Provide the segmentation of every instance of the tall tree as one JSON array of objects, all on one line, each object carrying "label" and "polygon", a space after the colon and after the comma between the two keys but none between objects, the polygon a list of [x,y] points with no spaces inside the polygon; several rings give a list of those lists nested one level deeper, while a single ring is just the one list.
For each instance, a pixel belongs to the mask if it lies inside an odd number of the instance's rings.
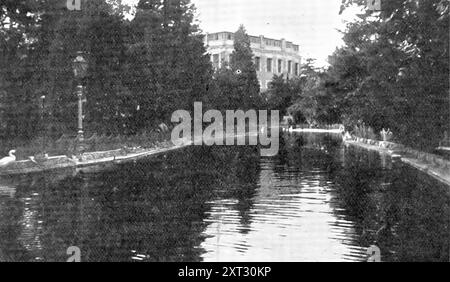
[{"label": "tall tree", "polygon": [[38,20],[35,14],[41,7],[36,7],[37,1],[33,0],[21,1],[11,1],[0,1],[0,96],[1,114],[0,118],[1,130],[0,136],[11,138],[19,137],[28,138],[32,136],[39,127],[36,127],[36,121],[39,120],[39,105],[37,97],[33,95],[34,87],[32,80],[34,75],[39,69],[31,52],[36,45],[34,38],[35,32],[35,26]]},{"label": "tall tree", "polygon": [[[44,126],[48,130],[52,129],[58,133],[68,132],[74,133],[76,129],[76,114],[77,110],[72,68],[72,62],[77,51],[84,51],[89,53],[90,70],[86,82],[89,102],[86,108],[86,124],[91,131],[116,131],[119,126],[117,106],[121,104],[123,93],[128,93],[121,83],[122,66],[125,51],[124,30],[124,22],[122,16],[113,9],[114,1],[98,0],[82,1],[82,11],[69,11],[65,5],[66,1],[56,0],[45,1],[36,0],[6,1],[2,3],[1,33],[14,33],[17,40],[10,40],[14,37],[2,37],[9,46],[9,63],[3,69],[16,75],[15,81],[8,77],[10,84],[2,93],[7,96],[4,104],[13,109],[5,114],[7,127],[10,128],[8,136],[20,136],[12,129],[31,123],[31,130],[25,129],[30,137],[36,135],[36,131]],[[42,126],[36,126],[36,119],[42,121]],[[15,65],[18,70],[12,70]]]},{"label": "tall tree", "polygon": [[[330,59],[331,67],[329,73],[335,82],[330,84],[333,88],[339,103],[343,108],[343,119],[350,125],[363,121],[379,130],[383,127],[392,129],[399,142],[425,149],[430,149],[436,146],[448,128],[450,119],[449,82],[448,78],[449,68],[449,2],[441,0],[400,0],[396,1],[382,1],[381,12],[368,11],[365,15],[360,15],[360,20],[350,24],[344,35],[345,46],[337,50]],[[344,7],[351,5],[365,5],[367,1],[357,0],[344,0]]]},{"label": "tall tree", "polygon": [[253,108],[257,107],[260,100],[260,86],[257,77],[256,68],[253,59],[254,56],[250,44],[250,39],[243,25],[241,25],[234,36],[234,49],[230,59],[230,66],[232,71],[237,74],[237,77],[239,92],[242,98],[242,106],[245,108]]},{"label": "tall tree", "polygon": [[129,86],[135,95],[136,110],[134,114],[134,123],[140,127],[150,126],[156,122],[169,120],[173,111],[180,109],[191,110],[195,101],[200,101],[206,94],[212,70],[203,42],[203,37],[194,21],[195,8],[188,0],[143,0],[138,3],[136,16],[131,25],[132,32],[131,45],[128,51],[129,60],[128,64],[129,72]]},{"label": "tall tree", "polygon": [[287,82],[283,76],[284,75],[277,76],[276,74],[269,85],[269,90],[263,95],[267,96],[267,103],[269,108],[273,110],[279,110],[281,115],[286,115],[288,109],[293,103],[294,98],[295,94],[292,87],[291,83]]}]

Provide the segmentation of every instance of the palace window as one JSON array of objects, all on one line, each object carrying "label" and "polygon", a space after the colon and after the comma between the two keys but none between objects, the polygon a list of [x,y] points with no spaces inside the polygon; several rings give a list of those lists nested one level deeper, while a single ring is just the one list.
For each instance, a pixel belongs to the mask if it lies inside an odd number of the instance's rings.
[{"label": "palace window", "polygon": [[282,74],[280,73],[282,73],[283,62],[280,58],[278,61],[278,73]]},{"label": "palace window", "polygon": [[260,57],[255,57],[255,62],[256,70],[259,71],[261,70],[261,61]]},{"label": "palace window", "polygon": [[208,36],[208,40],[215,41],[213,40],[218,40],[219,39],[219,35],[217,34],[209,34]]},{"label": "palace window", "polygon": [[291,74],[292,72],[292,61],[288,61],[288,73]]},{"label": "palace window", "polygon": [[298,76],[299,74],[299,63],[295,63],[295,67],[294,72],[295,72],[295,76]]},{"label": "palace window", "polygon": [[259,44],[260,43],[260,39],[261,38],[257,37],[250,36],[250,40],[252,44],[253,43]]},{"label": "palace window", "polygon": [[272,66],[273,62],[272,58],[267,58],[267,72],[272,72]]}]

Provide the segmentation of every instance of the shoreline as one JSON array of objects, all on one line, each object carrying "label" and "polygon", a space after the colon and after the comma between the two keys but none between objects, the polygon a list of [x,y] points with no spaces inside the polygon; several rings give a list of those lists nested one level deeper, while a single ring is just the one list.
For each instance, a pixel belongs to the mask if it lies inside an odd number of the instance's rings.
[{"label": "shoreline", "polygon": [[84,153],[79,159],[70,158],[67,156],[53,156],[46,159],[39,163],[35,163],[30,160],[24,160],[15,162],[5,169],[0,170],[0,177],[9,176],[39,173],[61,169],[68,169],[76,171],[83,171],[100,167],[103,169],[109,166],[135,161],[145,158],[152,157],[178,150],[191,146],[192,144],[188,142],[180,146],[176,146],[174,145],[165,147],[144,149],[128,152],[124,152],[123,149],[109,151]]},{"label": "shoreline", "polygon": [[415,150],[396,143],[377,141],[360,138],[356,138],[356,140],[344,140],[344,144],[355,146],[372,151],[376,151],[380,153],[388,154],[393,159],[397,158],[402,162],[418,170],[423,172],[444,184],[450,187],[450,161],[447,160],[437,155],[427,153]]},{"label": "shoreline", "polygon": [[[34,162],[30,160],[25,160],[17,161],[0,170],[0,177],[4,177],[39,173],[64,169],[79,172],[99,171],[116,165],[135,161],[146,158],[153,157],[179,150],[192,146],[194,141],[186,139],[182,145],[175,145],[168,141],[160,143],[161,147],[125,149],[125,148],[107,151],[87,152],[78,157],[69,157],[65,155],[57,156],[52,156],[45,159]],[[243,136],[237,135],[230,136],[224,135],[224,138],[238,138]],[[255,133],[246,133],[245,137],[255,136]]]},{"label": "shoreline", "polygon": [[[53,156],[37,163],[27,160],[18,161],[3,169],[0,169],[0,177],[38,173],[62,169],[69,169],[76,172],[102,169],[119,164],[126,163],[175,151],[192,146],[194,142],[186,140],[182,145],[176,146],[167,141],[161,144],[164,146],[158,148],[138,149],[127,151],[124,149],[100,152],[92,152],[84,153],[77,159],[66,156]],[[361,138],[355,138],[351,140],[343,140],[344,144],[354,146],[388,155],[392,158],[396,158],[408,165],[423,172],[450,187],[450,161],[436,155],[422,152],[395,143],[378,141]],[[314,129],[297,129],[290,132],[334,133],[338,131],[335,130]],[[240,136],[233,136],[234,139]],[[230,136],[223,136],[226,138]]]}]

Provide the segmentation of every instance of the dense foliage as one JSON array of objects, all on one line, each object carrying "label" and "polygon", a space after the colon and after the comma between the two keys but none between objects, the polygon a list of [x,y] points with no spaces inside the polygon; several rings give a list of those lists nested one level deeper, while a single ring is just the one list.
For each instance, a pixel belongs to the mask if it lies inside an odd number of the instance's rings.
[{"label": "dense foliage", "polygon": [[[349,128],[371,126],[375,132],[380,132],[383,128],[390,129],[394,134],[394,139],[398,142],[426,150],[435,148],[444,137],[446,131],[450,130],[449,69],[449,2],[441,0],[391,0],[382,2],[381,11],[368,11],[364,14],[359,15],[359,20],[348,24],[347,29],[343,32],[344,46],[337,49],[329,59],[330,67],[324,72],[308,69],[308,63],[303,71],[304,82],[300,82],[300,90],[287,95],[294,101],[289,111],[298,116],[302,116],[309,123],[340,120]],[[351,5],[366,6],[366,0],[343,0],[343,9]],[[280,84],[274,83],[272,91],[278,91]]]},{"label": "dense foliage", "polygon": [[[352,126],[364,122],[379,131],[383,128],[390,128],[398,141],[424,149],[436,147],[450,125],[449,76],[449,1],[435,0],[396,0],[394,1],[382,1],[381,12],[373,13],[369,11],[360,17],[359,21],[349,24],[344,37],[345,46],[337,50],[330,58],[331,67],[328,72],[333,85],[332,90],[338,100],[344,122]],[[365,1],[350,1],[344,1],[345,5],[355,4],[364,5]]]},{"label": "dense foliage", "polygon": [[[294,115],[297,121],[311,124],[343,122],[350,129],[363,126],[373,127],[375,133],[384,128],[390,128],[396,141],[424,149],[434,148],[450,128],[449,71],[449,2],[444,0],[402,0],[382,1],[381,12],[368,11],[360,15],[358,20],[349,24],[343,34],[344,46],[337,49],[329,59],[330,66],[327,70],[315,69],[312,60],[303,65],[301,77],[289,80],[275,76],[268,92],[260,95],[249,37],[242,25],[235,35],[235,50],[231,56],[230,62],[214,73],[203,43],[203,37],[194,20],[195,10],[188,0],[139,0],[134,18],[127,17],[130,9],[119,0],[83,0],[81,11],[68,11],[63,0],[0,0],[0,135],[4,138],[31,138],[41,134],[56,135],[75,132],[77,108],[72,63],[77,50],[89,52],[89,71],[84,83],[86,87],[85,123],[88,132],[130,134],[135,133],[169,120],[173,111],[179,109],[192,109],[193,101],[203,101],[206,107],[223,110],[232,109],[269,108]],[[343,0],[342,10],[351,5],[366,5],[366,0]]]},{"label": "dense foliage", "polygon": [[43,132],[56,135],[75,132],[77,108],[72,63],[77,51],[88,52],[89,70],[84,83],[86,87],[85,124],[88,132],[107,133],[134,133],[169,119],[175,109],[191,109],[194,102],[206,95],[212,71],[200,32],[194,21],[194,9],[189,0],[140,0],[134,18],[125,17],[130,9],[119,0],[83,0],[81,11],[68,11],[63,0],[28,0],[24,1],[0,0],[0,114],[1,136],[8,138],[31,138]]},{"label": "dense foliage", "polygon": [[269,108],[274,109],[280,109],[283,115],[289,114],[293,117],[296,123],[302,123],[314,126],[335,124],[340,122],[340,115],[336,104],[333,98],[333,94],[329,89],[328,77],[326,72],[322,69],[314,67],[314,60],[308,58],[301,69],[301,76],[291,79],[286,80],[283,76],[275,76],[269,86],[269,90],[265,94]]}]

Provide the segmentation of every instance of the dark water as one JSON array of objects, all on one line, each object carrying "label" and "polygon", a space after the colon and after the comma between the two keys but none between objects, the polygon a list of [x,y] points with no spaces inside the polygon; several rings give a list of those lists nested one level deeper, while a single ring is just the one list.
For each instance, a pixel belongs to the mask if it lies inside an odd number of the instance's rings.
[{"label": "dark water", "polygon": [[79,246],[83,261],[366,261],[366,249],[371,245],[376,245],[381,249],[383,261],[449,261],[450,223],[450,205],[449,188],[418,172],[399,163],[394,163],[387,157],[343,145],[332,135],[309,134],[285,136],[279,156],[272,158],[261,158],[254,147],[194,147],[153,159],[121,166],[109,171],[64,172],[0,179],[0,261],[67,261],[66,249],[70,246]]}]

